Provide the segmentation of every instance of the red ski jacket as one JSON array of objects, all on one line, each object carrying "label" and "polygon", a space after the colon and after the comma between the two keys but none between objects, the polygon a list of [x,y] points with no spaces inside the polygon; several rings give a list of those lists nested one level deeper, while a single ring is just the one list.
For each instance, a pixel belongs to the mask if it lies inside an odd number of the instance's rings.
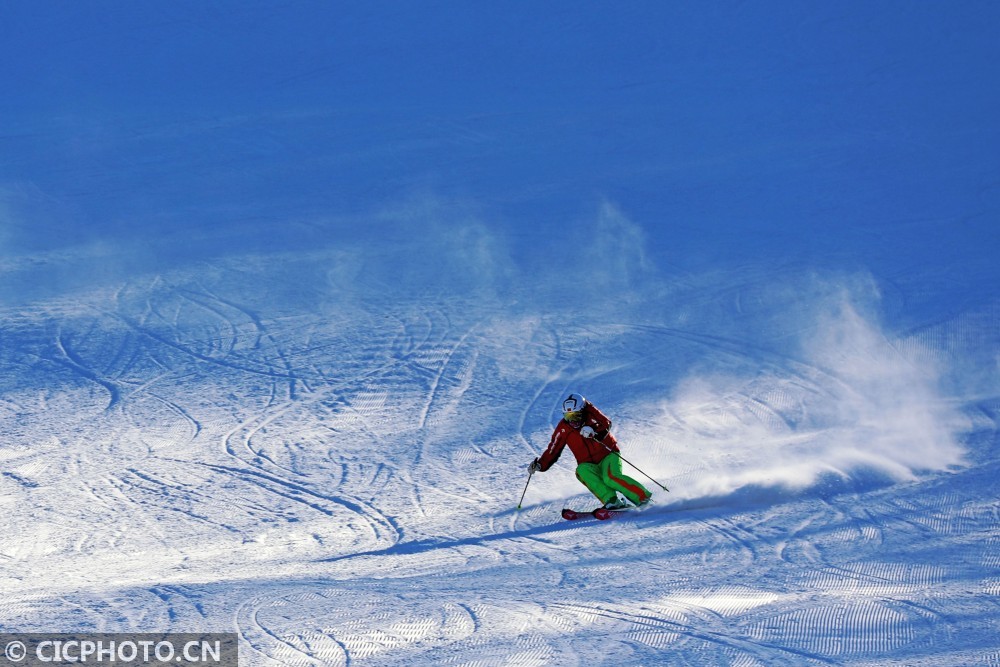
[{"label": "red ski jacket", "polygon": [[619,451],[615,437],[610,433],[611,421],[593,405],[587,402],[584,411],[584,421],[580,424],[580,428],[588,424],[596,433],[596,438],[588,439],[580,435],[579,428],[575,428],[564,419],[557,424],[547,448],[539,459],[541,471],[546,471],[556,462],[567,444],[579,464],[584,463],[598,463],[610,453]]}]

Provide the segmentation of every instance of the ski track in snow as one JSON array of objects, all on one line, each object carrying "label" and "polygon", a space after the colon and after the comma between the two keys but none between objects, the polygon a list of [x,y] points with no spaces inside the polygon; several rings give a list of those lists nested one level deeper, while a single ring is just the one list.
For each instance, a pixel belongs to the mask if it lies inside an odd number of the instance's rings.
[{"label": "ski track in snow", "polygon": [[[784,3],[597,3],[583,4],[359,3],[354,7],[265,3],[117,4],[113,17],[65,6],[55,19],[10,2],[0,12],[14,29],[0,48],[13,65],[0,73],[5,100],[0,149],[0,620],[4,631],[236,632],[242,666],[815,666],[1000,667],[1000,300],[997,289],[996,11],[987,3]],[[566,391],[582,391],[611,417],[624,455],[672,489],[666,493],[625,465],[656,494],[651,507],[607,521],[562,521],[559,510],[597,505],[574,478],[570,453],[525,488],[528,462],[545,448]]]},{"label": "ski track in snow", "polygon": [[[602,524],[561,522],[560,503],[593,503],[574,486],[567,466],[533,480],[523,512],[513,511],[527,459],[544,446],[555,400],[569,385],[598,383],[583,358],[635,334],[643,355],[620,354],[597,375],[607,396],[683,346],[729,366],[756,365],[758,376],[712,408],[740,423],[755,420],[771,433],[794,434],[814,399],[854,390],[826,369],[730,339],[644,324],[565,329],[542,317],[511,326],[458,302],[408,310],[403,302],[372,302],[332,325],[319,316],[270,312],[261,303],[247,304],[221,276],[217,286],[176,277],[122,286],[110,301],[73,308],[57,327],[45,312],[25,313],[3,335],[29,354],[3,356],[12,377],[34,378],[8,387],[3,418],[9,434],[0,450],[8,538],[3,548],[2,613],[8,629],[237,630],[246,665],[533,664],[599,664],[866,665],[894,658],[919,664],[997,664],[994,633],[997,608],[997,498],[977,495],[975,479],[995,476],[997,398],[981,398],[972,407],[980,451],[965,471],[897,485],[757,497],[675,502],[662,491],[649,511]],[[657,442],[644,449],[625,438],[628,454],[654,463],[670,452]],[[673,411],[674,427],[705,439],[714,431]],[[570,500],[543,500],[547,483],[576,494]]]}]

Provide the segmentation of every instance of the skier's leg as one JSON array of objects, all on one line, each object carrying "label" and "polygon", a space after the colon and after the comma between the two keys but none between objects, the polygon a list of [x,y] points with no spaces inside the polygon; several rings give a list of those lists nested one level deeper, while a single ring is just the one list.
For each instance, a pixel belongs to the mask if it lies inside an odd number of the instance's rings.
[{"label": "skier's leg", "polygon": [[634,504],[638,505],[651,497],[651,492],[639,482],[624,474],[621,469],[621,459],[619,453],[611,453],[600,462],[600,470],[603,482],[610,488],[620,492]]},{"label": "skier's leg", "polygon": [[617,498],[615,490],[609,487],[604,480],[604,476],[601,469],[597,464],[589,463],[580,463],[576,470],[576,475],[579,481],[585,485],[598,499],[603,505]]}]

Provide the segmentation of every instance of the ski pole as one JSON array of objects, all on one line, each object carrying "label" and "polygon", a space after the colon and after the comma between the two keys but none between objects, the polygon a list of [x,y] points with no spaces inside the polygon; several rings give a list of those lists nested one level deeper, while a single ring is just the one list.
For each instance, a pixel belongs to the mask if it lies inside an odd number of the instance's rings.
[{"label": "ski pole", "polygon": [[623,461],[645,476],[666,492],[670,492],[668,488],[649,475],[622,456],[620,452],[616,452],[609,447],[604,443],[599,440],[597,441],[611,453],[617,453],[621,459]]},{"label": "ski pole", "polygon": [[529,471],[529,476],[525,486],[518,504],[516,509],[520,510],[529,484],[532,477],[535,471],[533,469]]}]

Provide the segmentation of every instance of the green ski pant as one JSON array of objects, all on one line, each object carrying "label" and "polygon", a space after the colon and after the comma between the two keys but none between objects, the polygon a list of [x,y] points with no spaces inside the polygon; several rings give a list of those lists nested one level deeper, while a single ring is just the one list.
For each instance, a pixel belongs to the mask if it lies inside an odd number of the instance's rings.
[{"label": "green ski pant", "polygon": [[619,453],[611,453],[598,463],[580,463],[576,470],[576,476],[602,503],[606,504],[616,498],[616,492],[620,492],[635,505],[651,497],[650,491],[637,481],[623,474],[621,468],[621,459]]}]

